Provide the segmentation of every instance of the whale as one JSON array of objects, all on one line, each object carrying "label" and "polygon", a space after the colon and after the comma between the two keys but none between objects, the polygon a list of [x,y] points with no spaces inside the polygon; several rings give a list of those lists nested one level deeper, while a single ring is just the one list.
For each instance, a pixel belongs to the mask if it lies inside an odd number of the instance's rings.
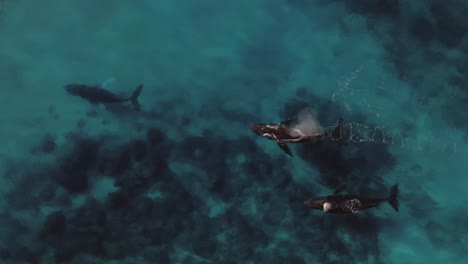
[{"label": "whale", "polygon": [[312,198],[304,202],[304,205],[311,209],[318,210],[322,211],[326,213],[337,214],[355,214],[361,211],[376,207],[383,203],[389,203],[393,209],[397,212],[399,212],[398,189],[398,184],[392,186],[390,193],[387,197],[375,198],[342,193],[339,191],[331,195],[323,197],[318,197]]},{"label": "whale", "polygon": [[140,105],[138,99],[142,89],[142,85],[141,84],[136,88],[131,96],[127,98],[122,97],[115,94],[103,88],[99,85],[92,86],[88,85],[80,84],[67,84],[64,88],[69,94],[73,95],[78,96],[88,101],[93,104],[105,104],[116,103],[131,102],[135,110],[140,111]]},{"label": "whale", "polygon": [[327,138],[345,143],[346,143],[343,136],[343,118],[339,119],[336,126],[330,132],[320,128],[313,131],[297,125],[298,122],[297,117],[282,121],[278,124],[269,124],[257,123],[249,125],[249,129],[256,134],[276,142],[280,149],[286,154],[292,157],[294,156],[291,150],[287,144],[292,143],[314,142],[321,141]]}]

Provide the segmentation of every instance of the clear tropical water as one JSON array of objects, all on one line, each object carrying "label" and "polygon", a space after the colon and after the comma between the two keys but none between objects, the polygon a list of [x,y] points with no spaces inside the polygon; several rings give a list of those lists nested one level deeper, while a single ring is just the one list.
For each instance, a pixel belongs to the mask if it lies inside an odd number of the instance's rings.
[{"label": "clear tropical water", "polygon": [[[413,263],[466,263],[468,252],[467,110],[468,2],[453,0],[401,1],[241,0],[233,1],[141,0],[137,1],[0,0],[0,138],[0,263]],[[340,117],[344,119],[346,146],[333,142],[290,144],[294,157],[287,157],[274,142],[253,134],[248,127],[251,123],[277,123],[296,115],[305,108],[312,112],[321,126],[333,126]],[[348,193],[385,198],[393,184],[399,184],[400,211],[396,213],[388,204],[350,215],[334,215],[308,209],[303,203],[309,198],[328,195],[344,184]],[[134,111],[131,104],[95,105],[65,92],[64,86],[71,83],[99,85],[121,96],[128,96],[142,83],[141,112]]]}]

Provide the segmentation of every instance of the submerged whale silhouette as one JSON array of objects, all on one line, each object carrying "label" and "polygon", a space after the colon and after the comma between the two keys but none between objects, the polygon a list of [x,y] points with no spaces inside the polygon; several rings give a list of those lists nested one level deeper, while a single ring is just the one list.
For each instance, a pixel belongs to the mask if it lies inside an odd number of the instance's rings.
[{"label": "submerged whale silhouette", "polygon": [[92,104],[96,104],[103,103],[101,104],[126,102],[130,101],[134,106],[135,110],[140,111],[140,105],[138,101],[138,97],[140,94],[142,89],[142,85],[140,85],[136,88],[131,97],[127,98],[124,98],[102,88],[98,85],[94,86],[90,86],[81,84],[69,84],[65,86],[65,89],[69,94],[78,96],[92,103]]}]

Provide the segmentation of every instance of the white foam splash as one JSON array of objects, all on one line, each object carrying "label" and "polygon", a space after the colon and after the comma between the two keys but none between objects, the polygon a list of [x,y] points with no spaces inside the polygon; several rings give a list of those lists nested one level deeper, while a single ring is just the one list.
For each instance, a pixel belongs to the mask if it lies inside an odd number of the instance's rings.
[{"label": "white foam splash", "polygon": [[295,133],[301,134],[306,136],[320,134],[323,130],[316,117],[316,116],[307,109],[303,109],[305,110],[300,111],[297,116],[297,123],[292,127],[293,131],[293,135]]}]

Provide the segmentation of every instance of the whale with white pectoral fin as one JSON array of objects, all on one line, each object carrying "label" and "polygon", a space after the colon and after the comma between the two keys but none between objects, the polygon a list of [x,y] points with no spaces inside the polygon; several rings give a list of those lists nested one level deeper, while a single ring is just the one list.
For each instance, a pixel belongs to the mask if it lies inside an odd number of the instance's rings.
[{"label": "whale with white pectoral fin", "polygon": [[323,211],[327,213],[342,214],[354,214],[360,211],[375,207],[383,203],[388,202],[397,213],[399,211],[398,192],[398,185],[396,184],[391,188],[390,193],[388,197],[380,198],[373,198],[349,194],[344,194],[340,192],[342,191],[337,191],[332,195],[321,197],[312,198],[303,203],[304,205],[312,209]]},{"label": "whale with white pectoral fin", "polygon": [[330,131],[328,131],[320,126],[314,116],[309,111],[301,111],[298,116],[281,122],[278,124],[268,124],[258,123],[250,125],[249,127],[251,131],[260,136],[265,137],[276,142],[283,152],[290,156],[293,156],[292,152],[287,144],[290,143],[300,143],[321,141],[328,138],[345,143],[343,136],[343,119],[339,119],[336,126]]}]

